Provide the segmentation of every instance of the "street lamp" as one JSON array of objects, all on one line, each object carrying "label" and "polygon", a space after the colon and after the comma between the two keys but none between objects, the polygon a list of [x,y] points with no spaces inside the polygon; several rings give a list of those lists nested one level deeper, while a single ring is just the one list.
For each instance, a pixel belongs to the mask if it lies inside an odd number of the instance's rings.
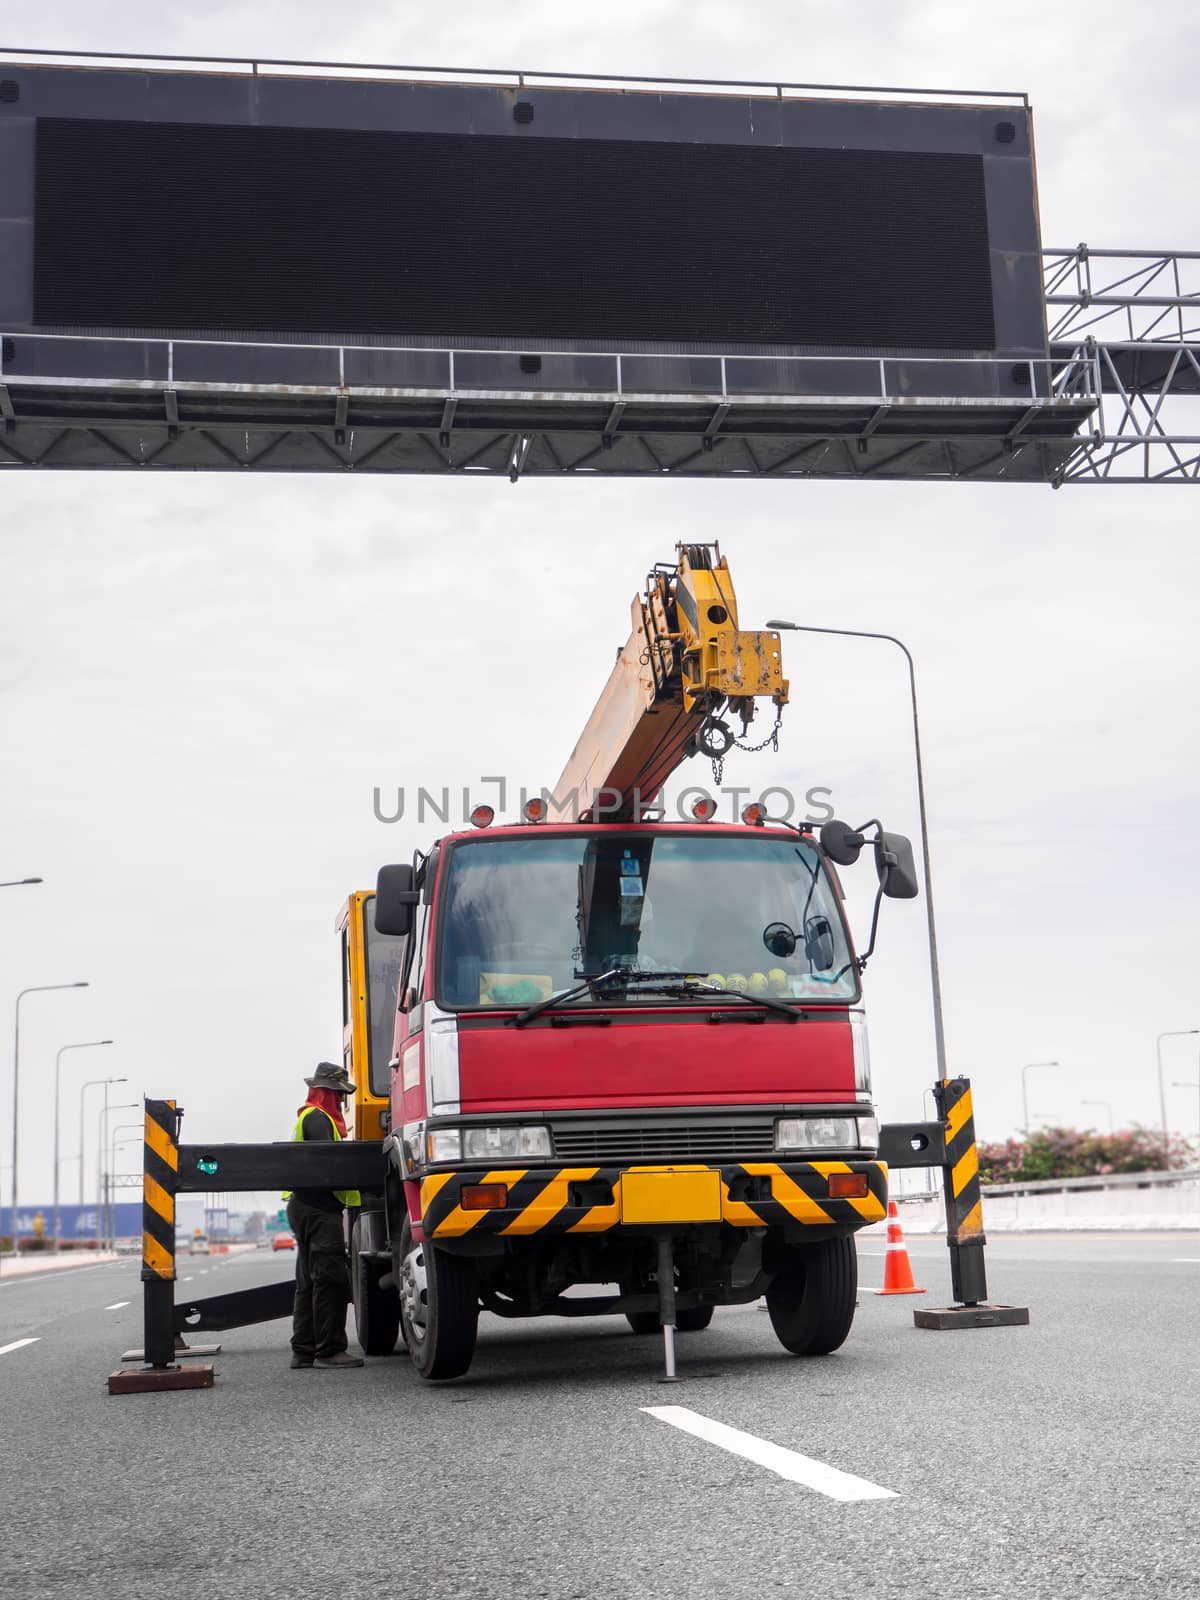
[{"label": "street lamp", "polygon": [[90,1080],[82,1085],[80,1096],[79,1149],[78,1159],[79,1163],[79,1204],[81,1208],[84,1203],[84,1105],[86,1092],[90,1087],[128,1081],[123,1077],[111,1077],[104,1079]]},{"label": "street lamp", "polygon": [[108,1193],[109,1232],[115,1245],[116,1235],[116,1214],[117,1202],[115,1196],[115,1184],[116,1152],[119,1144],[135,1142],[131,1140],[120,1141],[119,1135],[133,1131],[141,1133],[144,1140],[144,1120],[142,1123],[118,1125],[115,1129],[111,1130],[109,1151],[110,1155]]},{"label": "street lamp", "polygon": [[1094,1106],[1100,1106],[1106,1109],[1108,1118],[1109,1130],[1110,1135],[1114,1132],[1113,1116],[1111,1104],[1107,1101],[1096,1099],[1083,1099],[1080,1104]]},{"label": "street lamp", "polygon": [[1057,1067],[1061,1064],[1056,1061],[1035,1062],[1024,1065],[1021,1070],[1022,1077],[1023,1125],[1023,1131],[1027,1136],[1029,1132],[1029,1117],[1027,1087],[1027,1074],[1029,1070],[1045,1067]]},{"label": "street lamp", "polygon": [[19,1051],[21,1001],[27,994],[88,987],[87,980],[78,982],[26,987],[17,994],[15,1008],[13,1087],[13,1121],[12,1144],[11,1202],[12,1250],[14,1257],[18,1255],[17,1225],[18,1183]]},{"label": "street lamp", "polygon": [[54,1251],[58,1252],[60,1241],[60,1069],[62,1056],[66,1051],[112,1045],[112,1039],[98,1040],[65,1045],[56,1053],[55,1074],[54,1125],[54,1181],[53,1202],[54,1214],[53,1235]]},{"label": "street lamp", "polygon": [[907,662],[911,700],[924,885],[935,1037],[935,1049],[939,1078],[944,1081],[948,1076],[946,1057],[939,969],[937,949],[923,771],[920,743],[919,722],[913,658],[906,645],[896,636],[885,633],[804,625],[776,619],[767,622],[767,628],[785,631],[797,631],[834,636],[882,640],[896,645],[902,652]]},{"label": "street lamp", "polygon": [[1172,1030],[1161,1033],[1157,1036],[1156,1045],[1162,1138],[1164,1170],[1169,1169],[1169,1134],[1168,1130],[1163,1069],[1162,1043],[1165,1038],[1187,1036],[1200,1034],[1200,1029],[1193,1028],[1184,1030]]},{"label": "street lamp", "polygon": [[0,887],[7,887],[42,884],[43,880],[39,877],[29,877],[19,880],[12,880],[0,882]]},{"label": "street lamp", "polygon": [[98,1236],[102,1227],[100,1219],[104,1217],[104,1202],[106,1198],[106,1179],[108,1175],[103,1170],[107,1116],[111,1113],[123,1109],[136,1109],[141,1102],[132,1102],[110,1107],[107,1102],[107,1083],[105,1089],[105,1102],[102,1108],[98,1128],[97,1153],[97,1184]]}]

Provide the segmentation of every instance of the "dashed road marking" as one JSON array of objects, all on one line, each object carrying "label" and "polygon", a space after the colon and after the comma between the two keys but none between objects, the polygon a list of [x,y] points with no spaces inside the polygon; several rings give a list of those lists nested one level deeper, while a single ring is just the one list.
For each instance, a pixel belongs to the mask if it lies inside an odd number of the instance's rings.
[{"label": "dashed road marking", "polygon": [[1172,1264],[1200,1264],[1200,1256],[1193,1258],[1170,1258]]},{"label": "dashed road marking", "polygon": [[896,1498],[896,1492],[751,1434],[705,1417],[687,1408],[678,1406],[641,1407],[647,1414],[763,1467],[789,1481],[801,1484],[838,1501],[848,1502]]},{"label": "dashed road marking", "polygon": [[38,1336],[20,1339],[0,1347],[0,1355],[12,1352],[33,1343],[38,1342]]},{"label": "dashed road marking", "polygon": [[119,1301],[104,1308],[107,1310],[114,1310],[123,1308],[129,1305],[132,1302],[126,1301]]}]

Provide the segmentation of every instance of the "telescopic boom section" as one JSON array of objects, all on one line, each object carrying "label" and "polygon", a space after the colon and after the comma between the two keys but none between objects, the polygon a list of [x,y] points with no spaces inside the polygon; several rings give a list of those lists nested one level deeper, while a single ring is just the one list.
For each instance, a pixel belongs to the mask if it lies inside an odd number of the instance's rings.
[{"label": "telescopic boom section", "polygon": [[773,631],[741,631],[738,626],[736,597],[727,562],[714,545],[679,545],[677,566],[658,565],[649,575],[645,592],[632,601],[632,629],[555,789],[551,807],[556,815],[587,820],[636,820],[684,760],[699,752],[718,762],[737,740],[722,714],[739,718],[743,737],[762,698],[773,700],[777,722],[788,696],[788,684],[782,675],[780,635]]}]

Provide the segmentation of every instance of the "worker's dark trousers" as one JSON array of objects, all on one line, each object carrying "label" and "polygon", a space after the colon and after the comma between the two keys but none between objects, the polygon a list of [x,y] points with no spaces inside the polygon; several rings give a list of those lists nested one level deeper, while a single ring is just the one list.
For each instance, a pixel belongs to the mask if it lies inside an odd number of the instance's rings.
[{"label": "worker's dark trousers", "polygon": [[344,1241],[342,1213],[325,1212],[291,1196],[286,1213],[297,1243],[297,1266],[291,1347],[299,1356],[324,1358],[347,1349],[346,1321],[350,1290],[349,1268]]}]

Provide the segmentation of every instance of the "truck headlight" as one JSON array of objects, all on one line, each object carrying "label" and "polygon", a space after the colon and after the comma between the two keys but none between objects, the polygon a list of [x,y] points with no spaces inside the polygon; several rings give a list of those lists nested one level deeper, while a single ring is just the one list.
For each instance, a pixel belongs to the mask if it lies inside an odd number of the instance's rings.
[{"label": "truck headlight", "polygon": [[429,1131],[426,1136],[427,1157],[430,1163],[457,1161],[462,1160],[462,1137],[461,1130],[457,1128],[446,1128]]},{"label": "truck headlight", "polygon": [[546,1126],[532,1125],[504,1124],[505,1125],[467,1127],[462,1130],[464,1158],[470,1160],[521,1160],[533,1158],[549,1158],[552,1154],[550,1131]]},{"label": "truck headlight", "polygon": [[777,1150],[793,1150],[816,1151],[858,1149],[865,1141],[860,1138],[860,1122],[875,1127],[874,1118],[863,1118],[827,1116],[806,1116],[780,1119],[775,1124],[775,1145]]}]

